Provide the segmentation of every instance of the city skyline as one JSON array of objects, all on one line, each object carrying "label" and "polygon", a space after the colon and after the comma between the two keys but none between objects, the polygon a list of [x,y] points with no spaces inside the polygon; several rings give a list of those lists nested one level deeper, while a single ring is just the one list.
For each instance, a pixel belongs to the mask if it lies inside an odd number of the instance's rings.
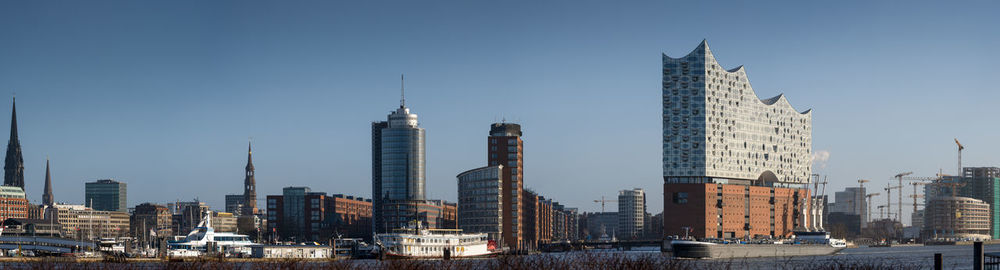
[{"label": "city skyline", "polygon": [[[830,176],[827,194],[855,185],[858,178],[873,179],[872,188],[880,188],[896,173],[910,171],[922,176],[954,170],[956,155],[952,138],[956,137],[969,147],[963,153],[964,166],[999,166],[1000,158],[989,155],[1000,147],[989,135],[996,128],[965,130],[951,128],[984,122],[989,100],[999,97],[985,73],[1000,57],[990,49],[998,45],[997,19],[987,15],[997,4],[958,7],[921,4],[908,7],[912,13],[892,12],[897,6],[848,3],[841,6],[794,5],[769,12],[766,6],[736,6],[702,11],[703,7],[644,3],[601,12],[601,5],[586,2],[555,13],[563,5],[539,4],[538,11],[505,10],[525,19],[517,22],[498,10],[472,16],[481,7],[471,4],[443,7],[439,10],[413,4],[402,5],[441,19],[410,25],[405,23],[420,16],[397,10],[380,13],[384,24],[346,14],[339,10],[380,10],[383,6],[331,6],[309,11],[292,4],[268,12],[265,5],[252,5],[229,14],[183,12],[180,4],[161,11],[134,5],[121,14],[110,14],[96,6],[70,2],[82,12],[55,9],[49,14],[77,24],[69,26],[30,17],[46,6],[5,3],[0,12],[0,35],[15,41],[0,45],[0,91],[17,92],[19,137],[24,157],[26,194],[33,203],[41,202],[46,156],[51,156],[55,201],[83,204],[83,182],[112,178],[130,184],[129,208],[145,201],[160,203],[198,198],[222,210],[224,195],[240,192],[244,178],[243,144],[247,136],[255,137],[258,198],[281,193],[284,186],[309,186],[316,190],[370,197],[369,121],[382,118],[396,102],[395,75],[407,72],[410,104],[423,118],[421,126],[427,129],[427,197],[456,201],[455,174],[485,164],[482,149],[483,126],[507,118],[523,125],[530,146],[525,155],[525,187],[583,211],[599,211],[593,200],[633,186],[651,191],[647,199],[651,214],[662,211],[661,174],[658,118],[658,54],[683,55],[707,37],[725,69],[745,65],[761,98],[786,93],[798,110],[814,109],[813,151],[829,155],[815,164],[812,172]],[[698,17],[725,18],[684,29],[669,23]],[[659,12],[668,9],[693,11],[673,19]],[[163,24],[188,15],[197,19],[177,26]],[[736,20],[748,21],[739,31],[723,29]],[[564,189],[566,185],[579,183],[588,189]],[[848,21],[836,16],[857,11]],[[326,17],[322,10],[337,10],[336,16]],[[777,19],[751,21],[771,14]],[[98,34],[110,27],[118,34]],[[933,24],[923,19],[943,16]],[[196,192],[191,185],[207,185]],[[23,29],[26,20],[36,24]]]}]

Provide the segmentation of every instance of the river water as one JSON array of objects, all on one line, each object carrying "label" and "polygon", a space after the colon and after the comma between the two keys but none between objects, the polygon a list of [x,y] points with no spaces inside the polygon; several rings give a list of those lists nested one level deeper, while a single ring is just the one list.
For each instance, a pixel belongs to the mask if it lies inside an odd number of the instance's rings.
[{"label": "river water", "polygon": [[[748,269],[821,269],[828,267],[840,265],[846,268],[868,268],[865,266],[878,266],[886,268],[933,269],[934,253],[942,253],[944,269],[972,269],[973,245],[962,245],[960,246],[913,246],[849,248],[833,255],[813,256],[732,259],[684,260],[698,268],[710,269],[717,268]],[[623,252],[628,256],[655,256],[659,251],[633,251]],[[1000,252],[1000,245],[984,245],[984,252]],[[617,253],[621,255],[621,251],[602,251],[611,254]],[[573,256],[574,253],[567,253],[563,256]]]}]

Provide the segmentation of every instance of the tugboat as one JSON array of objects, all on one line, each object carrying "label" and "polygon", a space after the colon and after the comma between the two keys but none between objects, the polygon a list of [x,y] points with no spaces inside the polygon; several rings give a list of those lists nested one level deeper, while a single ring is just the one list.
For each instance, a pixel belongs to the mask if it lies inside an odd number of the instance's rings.
[{"label": "tugboat", "polygon": [[496,242],[488,239],[487,233],[464,233],[459,229],[423,229],[419,222],[415,222],[414,228],[397,229],[394,233],[376,234],[374,238],[379,258],[384,259],[443,259],[460,258],[483,257],[495,255],[498,251]]}]

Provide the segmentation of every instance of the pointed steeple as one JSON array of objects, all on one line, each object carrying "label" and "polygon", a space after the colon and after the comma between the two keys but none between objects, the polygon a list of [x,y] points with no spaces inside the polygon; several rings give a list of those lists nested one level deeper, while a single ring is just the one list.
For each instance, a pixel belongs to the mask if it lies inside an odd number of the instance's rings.
[{"label": "pointed steeple", "polygon": [[254,174],[254,167],[252,163],[252,146],[251,142],[248,142],[248,161],[245,170],[244,192],[243,197],[243,206],[239,214],[249,216],[256,214],[257,210],[256,203],[256,186]]},{"label": "pointed steeple", "polygon": [[12,142],[16,142],[19,144],[17,128],[16,109],[16,98],[12,98],[12,116],[10,132],[10,139]]},{"label": "pointed steeple", "polygon": [[4,186],[16,186],[24,189],[24,170],[22,153],[17,133],[16,110],[16,102],[12,98],[12,109],[11,132],[5,160]]},{"label": "pointed steeple", "polygon": [[252,162],[252,145],[249,141],[248,144],[248,160],[246,170],[249,171],[253,171],[254,169]]},{"label": "pointed steeple", "polygon": [[54,205],[54,195],[53,195],[51,179],[49,164],[49,160],[47,157],[46,162],[46,170],[43,196],[43,205],[52,206]]}]

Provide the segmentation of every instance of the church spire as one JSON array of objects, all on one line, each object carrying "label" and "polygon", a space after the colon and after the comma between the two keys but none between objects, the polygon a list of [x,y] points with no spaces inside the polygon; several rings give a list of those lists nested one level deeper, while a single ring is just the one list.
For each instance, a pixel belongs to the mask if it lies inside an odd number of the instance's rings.
[{"label": "church spire", "polygon": [[46,170],[43,196],[43,205],[52,206],[54,205],[54,197],[53,195],[51,179],[49,165],[49,160],[47,157],[46,162]]},{"label": "church spire", "polygon": [[242,215],[251,216],[257,213],[256,200],[256,195],[254,171],[254,167],[252,163],[252,146],[251,142],[248,142],[248,161],[245,170],[244,192],[243,197],[243,206],[240,211]]},{"label": "church spire", "polygon": [[12,99],[12,107],[11,130],[5,161],[4,186],[16,186],[24,189],[24,170],[22,153],[17,133],[16,108],[16,100]]}]

